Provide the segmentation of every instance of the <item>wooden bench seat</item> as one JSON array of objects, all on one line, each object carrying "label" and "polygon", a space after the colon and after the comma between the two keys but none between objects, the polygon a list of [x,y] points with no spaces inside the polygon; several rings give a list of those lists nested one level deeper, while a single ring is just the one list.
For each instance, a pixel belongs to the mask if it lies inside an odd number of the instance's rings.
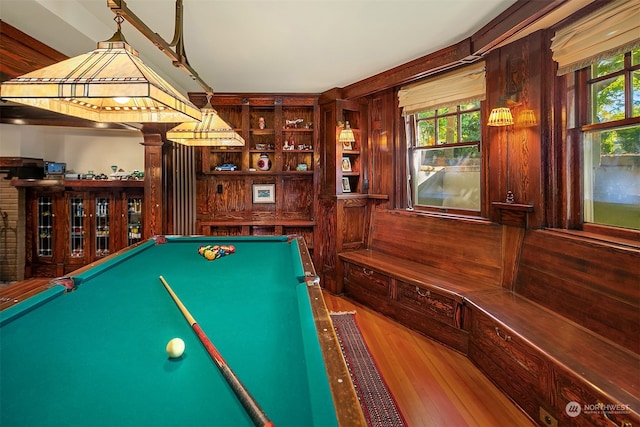
[{"label": "wooden bench seat", "polygon": [[465,354],[479,367],[533,419],[542,425],[640,426],[640,248],[634,244],[619,244],[558,230],[523,230],[507,226],[392,210],[375,210],[371,220],[367,249],[339,253],[343,266],[342,287],[345,294]]},{"label": "wooden bench seat", "polygon": [[468,277],[464,273],[443,271],[442,269],[419,263],[368,249],[339,254],[342,260],[378,271],[405,282],[426,288],[430,288],[462,299],[465,295],[490,290],[495,290],[497,287],[495,283],[486,283],[480,282],[475,278]]},{"label": "wooden bench seat", "polygon": [[[463,318],[463,297],[468,294],[499,289],[501,280],[501,226],[477,219],[460,220],[405,211],[378,209],[373,213],[368,240],[368,249],[340,253],[342,277],[337,278],[341,288],[346,295],[383,313],[410,327],[423,333],[465,354],[468,350],[468,332],[462,328]],[[457,244],[463,240],[468,243],[464,245]]]},{"label": "wooden bench seat", "polygon": [[[626,421],[638,426],[640,403],[640,356],[612,341],[528,299],[508,290],[501,291],[471,295],[465,298],[465,304],[471,307],[469,357],[480,367],[528,413],[533,416],[539,413],[541,406],[562,422],[567,423],[574,422],[565,411],[568,402],[576,402],[583,406],[601,403],[609,405],[629,405],[632,414],[608,414],[620,426]],[[597,410],[592,414],[581,414],[596,425],[608,425],[608,420]]]}]

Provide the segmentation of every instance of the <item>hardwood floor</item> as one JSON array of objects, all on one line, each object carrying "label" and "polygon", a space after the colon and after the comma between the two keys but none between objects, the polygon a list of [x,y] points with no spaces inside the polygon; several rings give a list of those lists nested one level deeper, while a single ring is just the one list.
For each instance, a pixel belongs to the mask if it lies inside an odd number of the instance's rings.
[{"label": "hardwood floor", "polygon": [[409,426],[440,427],[490,426],[529,427],[536,425],[520,410],[464,356],[425,337],[353,301],[324,292],[325,303],[330,311],[356,311],[356,318],[365,340],[401,410]]},{"label": "hardwood floor", "polygon": [[[330,311],[356,311],[356,318],[365,340],[401,410],[410,427],[507,427],[530,427],[536,425],[502,393],[464,356],[425,337],[353,301],[324,292],[325,303]],[[46,288],[50,279],[31,279],[0,288],[0,311]]]}]

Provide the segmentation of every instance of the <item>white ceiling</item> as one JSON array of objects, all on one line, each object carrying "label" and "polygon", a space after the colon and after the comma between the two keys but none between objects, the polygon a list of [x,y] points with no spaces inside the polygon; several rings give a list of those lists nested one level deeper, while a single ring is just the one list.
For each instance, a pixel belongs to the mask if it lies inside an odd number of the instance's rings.
[{"label": "white ceiling", "polygon": [[[332,88],[345,86],[456,43],[470,36],[511,5],[514,0],[198,0],[184,0],[184,42],[189,63],[215,92],[319,93]],[[107,5],[107,0],[0,0],[0,19],[70,57],[93,50],[97,42],[110,38],[116,29],[114,14]],[[138,50],[143,61],[157,71],[183,93],[203,90],[188,75],[172,66],[170,59],[126,21],[121,30],[131,46]],[[176,0],[125,0],[129,9],[168,43],[173,37]]]}]

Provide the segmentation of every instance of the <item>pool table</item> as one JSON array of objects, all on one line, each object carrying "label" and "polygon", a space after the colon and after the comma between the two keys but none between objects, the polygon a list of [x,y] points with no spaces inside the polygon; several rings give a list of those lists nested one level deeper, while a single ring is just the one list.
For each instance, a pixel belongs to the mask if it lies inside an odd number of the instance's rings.
[{"label": "pool table", "polygon": [[[295,236],[247,236],[243,237],[157,236],[51,282],[49,289],[0,313],[1,356],[0,361],[0,424],[4,426],[248,426],[254,424],[161,281],[163,277],[275,426],[311,426],[364,425],[361,409],[332,328],[315,271],[303,238]],[[205,245],[234,245],[235,252],[210,261],[198,253],[198,247]],[[181,358],[170,359],[164,348],[173,337],[183,338],[187,348]]]}]

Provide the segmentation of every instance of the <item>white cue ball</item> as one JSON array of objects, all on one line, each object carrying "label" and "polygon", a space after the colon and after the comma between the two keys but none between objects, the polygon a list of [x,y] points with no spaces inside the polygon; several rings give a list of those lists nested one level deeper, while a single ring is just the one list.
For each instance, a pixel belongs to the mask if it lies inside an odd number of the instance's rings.
[{"label": "white cue ball", "polygon": [[179,338],[172,338],[168,343],[166,347],[166,352],[170,358],[178,358],[182,356],[185,349],[185,344],[183,340]]}]

